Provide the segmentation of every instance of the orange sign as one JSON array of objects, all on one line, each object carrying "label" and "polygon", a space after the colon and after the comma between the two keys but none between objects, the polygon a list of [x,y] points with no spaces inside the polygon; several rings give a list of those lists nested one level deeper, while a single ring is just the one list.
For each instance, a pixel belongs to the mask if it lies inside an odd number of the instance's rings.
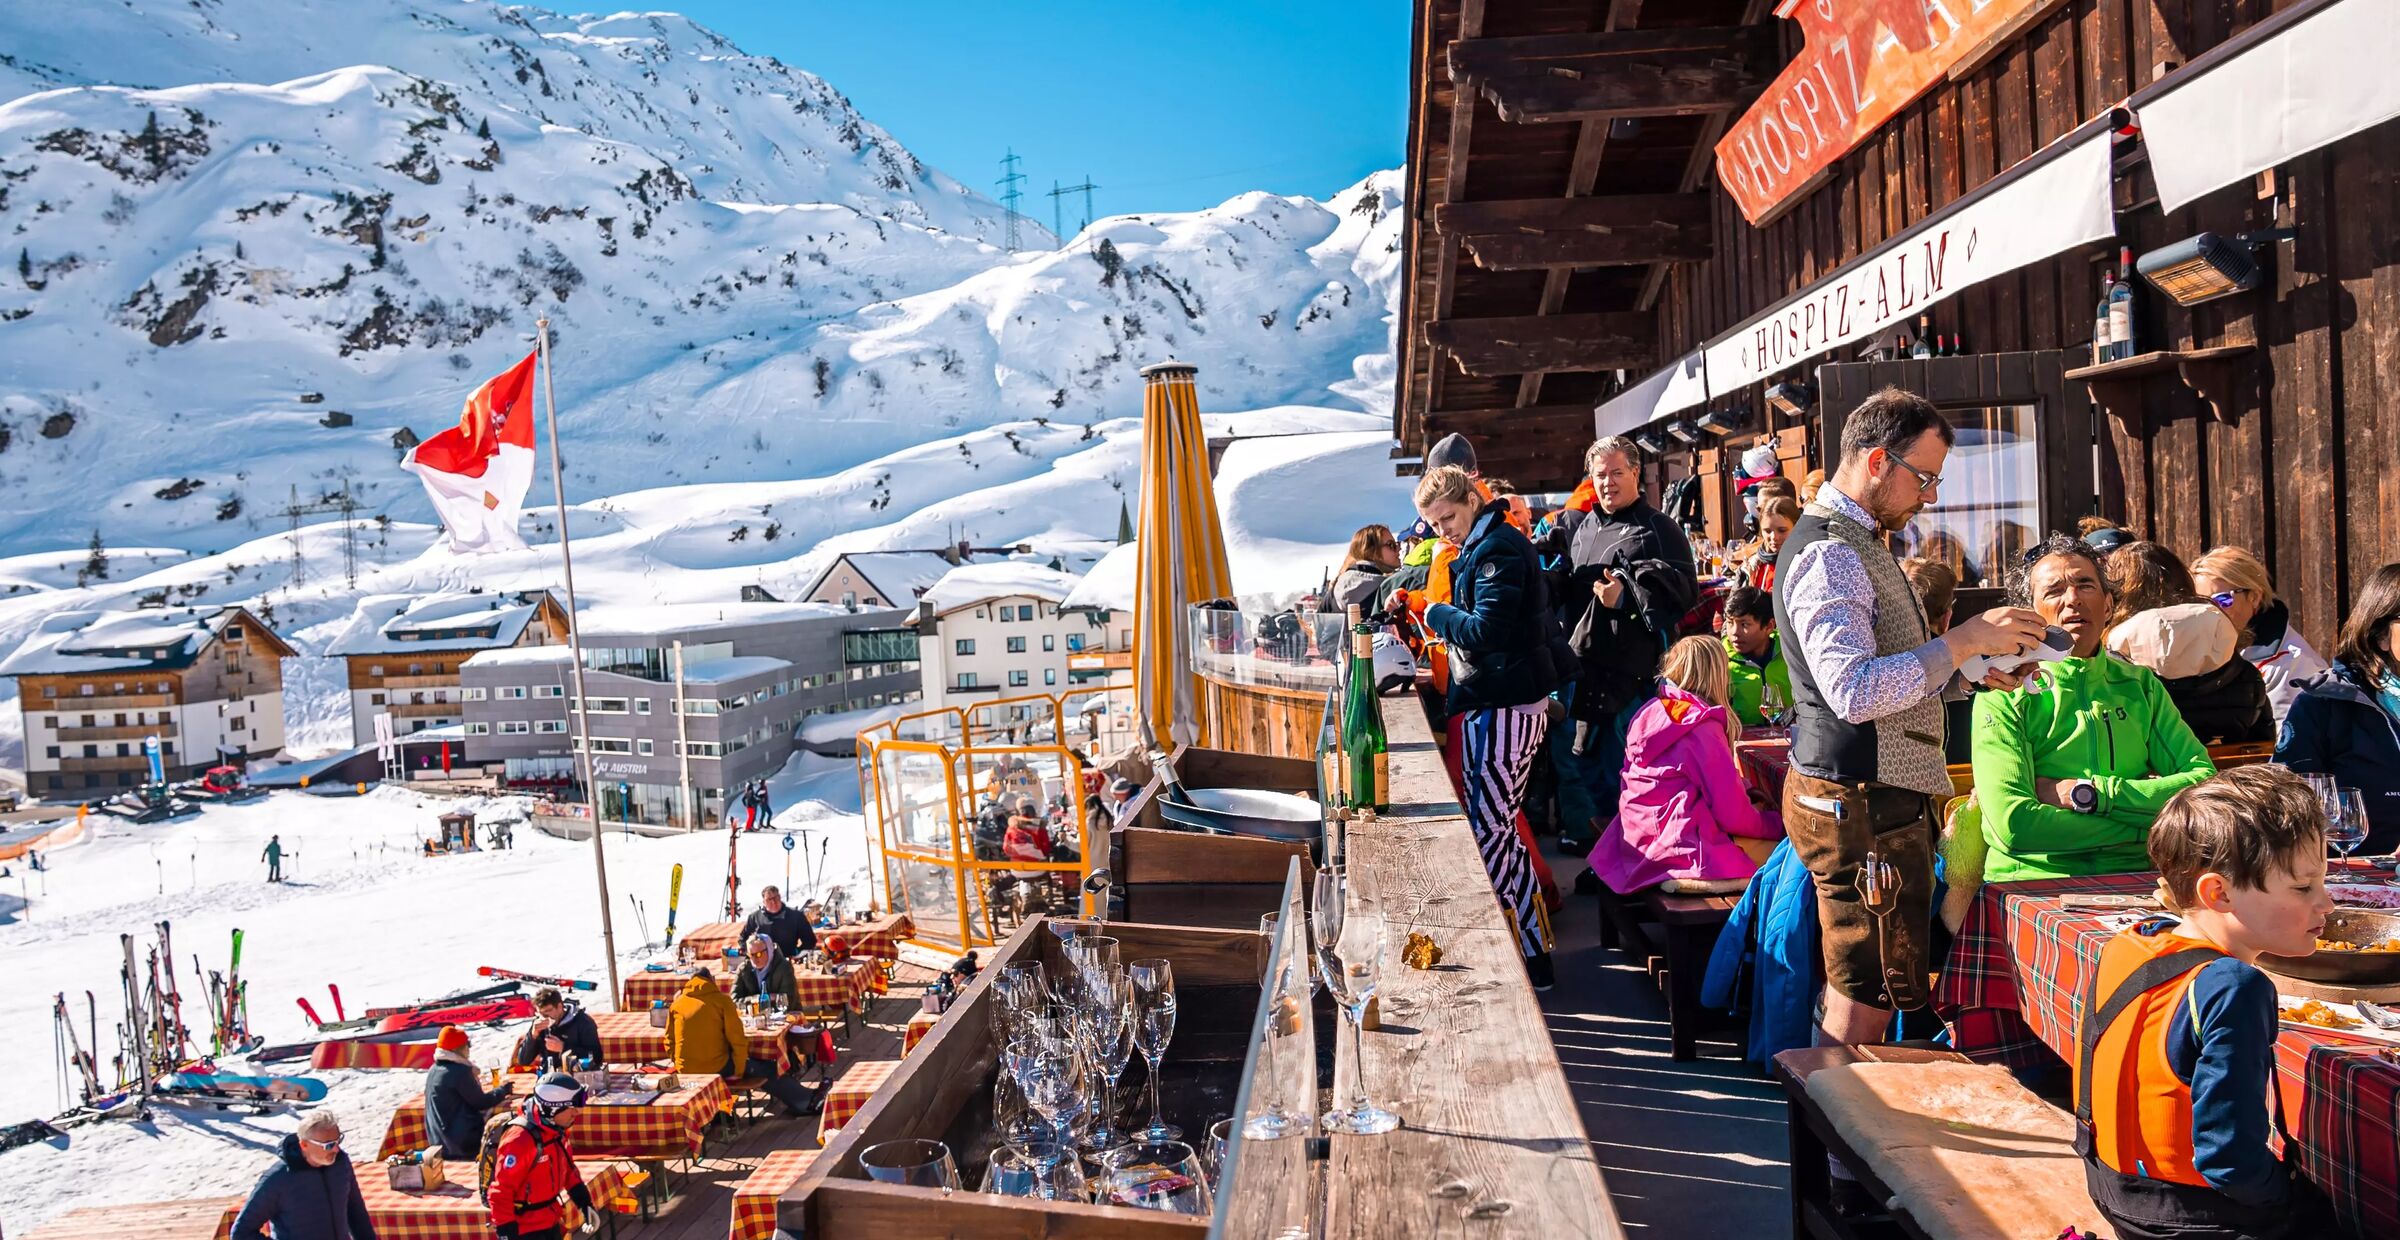
[{"label": "orange sign", "polygon": [[1756,225],[1780,209],[1817,175],[1945,76],[1965,73],[1988,58],[1988,53],[2061,4],[2064,0],[1781,0],[1775,15],[1800,21],[1806,45],[1747,112],[1733,123],[1714,149],[1720,179],[1750,222]]}]

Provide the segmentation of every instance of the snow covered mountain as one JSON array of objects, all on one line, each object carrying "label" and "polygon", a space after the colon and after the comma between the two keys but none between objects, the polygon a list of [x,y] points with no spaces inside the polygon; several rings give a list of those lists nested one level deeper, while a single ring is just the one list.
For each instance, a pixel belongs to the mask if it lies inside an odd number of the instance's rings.
[{"label": "snow covered mountain", "polygon": [[838,470],[943,434],[1038,416],[1084,424],[1131,411],[1139,364],[1173,353],[1199,364],[1219,408],[1306,402],[1378,409],[1388,386],[1387,337],[1397,262],[1397,176],[1373,178],[1325,203],[1250,194],[1203,213],[1101,219],[1063,248],[1027,221],[1036,251],[1003,253],[1001,208],[920,164],[824,83],[668,14],[573,18],[479,0],[130,0],[26,8],[0,37],[0,87],[32,91],[0,106],[0,480],[0,547],[80,546],[96,527],[110,543],[222,548],[281,526],[280,508],[351,479],[366,511],[407,519],[427,514],[414,482],[393,467],[400,446],[449,422],[472,385],[521,356],[536,316],[552,318],[573,488],[586,496],[669,482],[765,479]]}]

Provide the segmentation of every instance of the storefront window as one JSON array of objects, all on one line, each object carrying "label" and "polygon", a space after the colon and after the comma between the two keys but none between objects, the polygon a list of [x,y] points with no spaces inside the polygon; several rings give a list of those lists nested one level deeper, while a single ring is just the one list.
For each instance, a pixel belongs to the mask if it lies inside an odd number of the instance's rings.
[{"label": "storefront window", "polygon": [[2039,454],[2035,428],[2035,405],[2012,405],[1944,410],[1958,436],[1943,468],[1938,502],[1922,511],[1896,539],[1899,555],[1939,560],[1957,572],[1960,586],[1999,586],[2039,535]]}]

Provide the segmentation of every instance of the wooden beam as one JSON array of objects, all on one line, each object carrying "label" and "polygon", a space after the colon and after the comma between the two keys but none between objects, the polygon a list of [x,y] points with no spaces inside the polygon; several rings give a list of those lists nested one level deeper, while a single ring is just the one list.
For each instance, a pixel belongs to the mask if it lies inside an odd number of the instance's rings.
[{"label": "wooden beam", "polygon": [[1435,225],[1444,234],[1563,233],[1629,228],[1652,224],[1706,226],[1710,217],[1709,197],[1701,193],[1645,194],[1446,203],[1435,206]]},{"label": "wooden beam", "polygon": [[1662,262],[1700,262],[1713,257],[1713,241],[1707,228],[1700,226],[1679,227],[1662,224],[1607,232],[1467,235],[1462,242],[1477,266],[1489,270],[1570,270],[1587,267],[1641,265]]},{"label": "wooden beam", "polygon": [[[1457,202],[1464,199],[1476,96],[1472,90],[1453,86],[1451,103],[1449,137],[1441,202]],[[1460,245],[1456,238],[1440,238],[1434,308],[1430,320],[1448,319],[1452,309]],[[1460,0],[1459,41],[1472,41],[1481,34],[1486,0]],[[1426,409],[1441,404],[1447,368],[1438,347],[1429,360]]]},{"label": "wooden beam", "polygon": [[[1614,123],[1600,118],[1581,121],[1564,192],[1568,198],[1581,198],[1592,193]],[[1549,268],[1535,313],[1544,315],[1555,314],[1562,310],[1572,277],[1574,268]],[[1604,32],[1629,29],[1638,24],[1642,0],[1610,0],[1600,28]],[[1543,371],[1521,375],[1515,403],[1521,408],[1539,404],[1545,377]]]},{"label": "wooden beam", "polygon": [[1765,28],[1711,28],[1458,40],[1449,46],[1452,79],[1491,100],[1504,121],[1545,122],[1637,116],[1709,115],[1731,111],[1752,100],[1770,79],[1774,30]]},{"label": "wooden beam", "polygon": [[1654,317],[1643,312],[1564,314],[1434,320],[1426,325],[1427,342],[1449,354],[1466,375],[1478,377],[1519,375],[1532,371],[1648,370],[1655,362],[1657,329]]},{"label": "wooden beam", "polygon": [[1441,411],[1431,411],[1426,414],[1428,426],[1442,433],[1459,432],[1471,435],[1572,432],[1588,439],[1596,423],[1592,405],[1579,403]]},{"label": "wooden beam", "polygon": [[[1696,139],[1679,186],[1685,192],[1697,191],[1713,170],[1714,148],[1733,118],[1727,113],[1710,117],[1704,122]],[[1670,268],[1669,264],[1661,263],[1652,266],[1636,299],[1636,309],[1652,310],[1662,293]],[[1743,27],[1757,26],[1765,20],[1773,5],[1772,0],[1748,0],[1740,22]],[[1794,195],[1795,203],[1802,196]]]},{"label": "wooden beam", "polygon": [[[1658,261],[1704,261],[1714,252],[1707,196],[1696,193],[1497,201],[1437,205],[1436,226],[1446,236],[1460,236],[1479,267],[1495,270],[1553,269],[1611,265],[1636,265]],[[1554,303],[1544,313],[1556,312]]]}]

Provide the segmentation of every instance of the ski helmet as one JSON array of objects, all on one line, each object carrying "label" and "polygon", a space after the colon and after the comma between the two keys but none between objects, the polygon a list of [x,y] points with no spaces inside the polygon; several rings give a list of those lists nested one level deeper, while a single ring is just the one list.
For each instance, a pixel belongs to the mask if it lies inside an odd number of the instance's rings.
[{"label": "ski helmet", "polygon": [[543,1077],[534,1089],[532,1101],[546,1116],[564,1109],[583,1105],[587,1097],[587,1089],[569,1073],[555,1071]]},{"label": "ski helmet", "polygon": [[1379,696],[1414,684],[1417,666],[1413,653],[1399,637],[1387,629],[1381,629],[1372,638],[1376,692]]}]

